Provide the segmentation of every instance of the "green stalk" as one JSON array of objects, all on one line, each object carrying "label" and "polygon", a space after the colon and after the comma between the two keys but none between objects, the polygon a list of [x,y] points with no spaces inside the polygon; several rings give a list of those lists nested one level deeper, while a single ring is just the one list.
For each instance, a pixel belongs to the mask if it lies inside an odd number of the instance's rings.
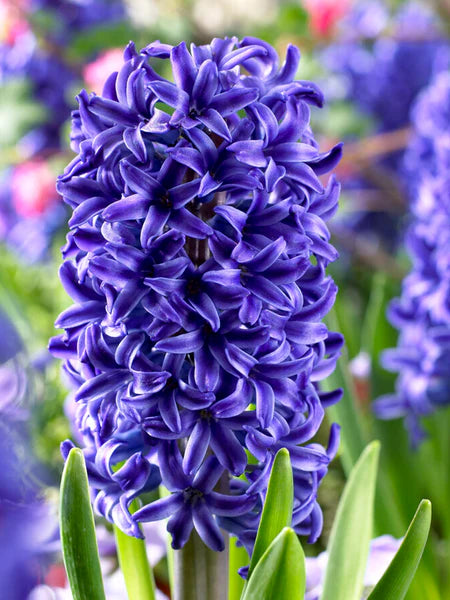
[{"label": "green stalk", "polygon": [[223,552],[216,552],[208,548],[203,542],[194,529],[187,543],[181,550],[174,551],[174,576],[175,584],[173,590],[173,600],[228,600],[228,535],[224,536],[226,547]]},{"label": "green stalk", "polygon": [[229,584],[228,595],[228,600],[240,600],[245,585],[245,581],[238,573],[238,569],[249,564],[250,560],[247,552],[243,546],[237,546],[235,537],[230,539],[229,556],[229,576],[228,580]]},{"label": "green stalk", "polygon": [[[171,545],[171,536],[167,535],[166,538],[167,564],[169,583],[170,588],[173,592],[175,583],[174,580],[174,551]],[[160,498],[164,498],[170,495],[170,493],[167,488],[160,484],[159,489],[159,494]],[[167,519],[166,524],[167,526]]]},{"label": "green stalk", "polygon": [[152,571],[148,559],[144,540],[129,536],[124,533],[114,525],[114,530],[118,556],[120,566],[124,576],[128,596],[129,600],[155,600],[155,585]]}]

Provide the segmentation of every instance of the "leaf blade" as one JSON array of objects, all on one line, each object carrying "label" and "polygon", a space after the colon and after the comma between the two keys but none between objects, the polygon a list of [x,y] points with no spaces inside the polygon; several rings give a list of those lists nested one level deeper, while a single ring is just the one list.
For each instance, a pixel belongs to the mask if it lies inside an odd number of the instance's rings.
[{"label": "leaf blade", "polygon": [[74,600],[105,600],[104,590],[97,545],[94,520],[89,495],[88,478],[83,453],[79,448],[73,448],[68,455],[64,469],[61,484],[60,513],[60,522],[61,538],[64,562]]},{"label": "leaf blade", "polygon": [[279,450],[275,457],[271,473],[267,492],[255,543],[251,558],[249,569],[249,577],[250,577],[258,562],[273,541],[283,528],[290,526],[292,518],[293,502],[293,478],[289,452],[284,448]]},{"label": "leaf blade", "polygon": [[416,512],[405,535],[404,539],[399,549],[380,580],[369,595],[368,600],[402,600],[405,596],[411,583],[418,566],[424,550],[428,536],[431,524],[431,502],[428,500],[422,500],[418,507]]},{"label": "leaf blade", "polygon": [[[372,534],[375,487],[380,446],[378,442],[372,442],[364,450],[352,471],[343,492],[337,511],[330,537],[328,561],[321,600],[360,600],[363,589],[363,580],[366,567],[370,541]],[[353,523],[357,523],[356,529]]]},{"label": "leaf blade", "polygon": [[302,548],[294,531],[290,528],[284,528],[276,537],[258,562],[245,590],[242,600],[299,600],[303,600],[306,586],[305,561]]}]

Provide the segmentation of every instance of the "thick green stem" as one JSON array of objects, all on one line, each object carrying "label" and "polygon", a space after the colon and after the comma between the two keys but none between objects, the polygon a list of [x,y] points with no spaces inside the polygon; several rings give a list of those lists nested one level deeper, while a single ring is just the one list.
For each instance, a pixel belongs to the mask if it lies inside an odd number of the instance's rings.
[{"label": "thick green stem", "polygon": [[[144,540],[129,536],[124,533],[115,525],[114,530],[118,557],[120,566],[124,576],[128,597],[129,600],[155,600],[156,596],[153,572],[147,557],[146,546]],[[139,507],[138,501],[134,500],[130,507],[130,513],[135,512]]]},{"label": "thick green stem", "polygon": [[116,527],[114,527],[119,563],[124,576],[129,600],[155,600],[155,585],[152,570],[148,561],[144,540],[138,539],[127,535]]},{"label": "thick green stem", "polygon": [[206,546],[194,530],[185,546],[180,550],[174,551],[174,575],[175,583],[173,592],[173,600],[228,600],[228,536],[224,536],[226,547],[223,552],[214,552]]}]

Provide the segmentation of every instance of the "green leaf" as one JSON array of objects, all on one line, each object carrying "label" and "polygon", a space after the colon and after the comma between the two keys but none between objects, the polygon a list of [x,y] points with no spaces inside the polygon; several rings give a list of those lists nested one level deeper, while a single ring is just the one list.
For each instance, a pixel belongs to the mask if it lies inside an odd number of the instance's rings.
[{"label": "green leaf", "polygon": [[306,582],[304,553],[296,534],[291,528],[284,528],[272,542],[257,564],[245,590],[242,600],[303,600],[305,592]]},{"label": "green leaf", "polygon": [[64,467],[61,485],[60,510],[60,523],[62,547],[64,562],[74,600],[105,600],[93,515],[89,495],[88,481],[83,452],[79,449],[73,448],[70,452]]},{"label": "green leaf", "polygon": [[374,495],[380,446],[378,441],[368,444],[351,473],[340,500],[330,537],[328,553],[328,562],[321,600],[360,600],[363,589],[363,581],[368,557],[369,545],[372,535]]},{"label": "green leaf", "polygon": [[251,559],[249,570],[249,576],[250,576],[259,560],[275,538],[283,529],[291,524],[293,504],[293,478],[289,452],[283,447],[275,456],[261,518]]},{"label": "green leaf", "polygon": [[369,596],[369,600],[402,600],[406,594],[419,564],[425,547],[429,532],[431,523],[431,504],[429,500],[422,500],[410,525],[403,541],[399,549],[382,577]]},{"label": "green leaf", "polygon": [[[155,585],[152,571],[148,559],[144,540],[129,536],[122,532],[118,527],[114,526],[114,530],[119,561],[120,566],[124,576],[128,596],[129,600],[155,600]],[[134,501],[131,506],[131,511],[136,508]]]}]

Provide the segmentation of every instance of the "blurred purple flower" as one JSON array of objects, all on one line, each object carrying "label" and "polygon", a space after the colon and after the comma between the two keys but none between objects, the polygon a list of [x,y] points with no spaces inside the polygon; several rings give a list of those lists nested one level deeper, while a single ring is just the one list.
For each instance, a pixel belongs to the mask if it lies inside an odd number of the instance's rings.
[{"label": "blurred purple flower", "polygon": [[24,420],[28,415],[28,411],[25,405],[28,388],[28,380],[23,359],[23,344],[21,339],[10,319],[0,307],[0,329],[2,333],[0,341],[0,414],[4,420],[6,419],[16,422]]},{"label": "blurred purple flower", "polygon": [[125,17],[125,7],[126,3],[122,0],[30,0],[30,8],[32,12],[42,11],[52,18],[51,38],[58,43],[66,44],[76,36],[87,30],[97,27],[101,27],[108,23],[116,23]]},{"label": "blurred purple flower", "polygon": [[415,184],[411,204],[413,218],[406,240],[412,263],[412,270],[404,280],[401,297],[392,303],[389,310],[389,317],[394,326],[400,330],[398,348],[384,352],[383,362],[386,368],[399,373],[395,394],[383,397],[376,401],[374,408],[377,415],[385,419],[405,417],[413,446],[419,445],[425,434],[419,419],[450,403],[450,204],[448,191],[450,182],[450,75],[442,72],[421,96],[413,112],[415,134],[405,159],[408,169],[415,172],[414,177]]},{"label": "blurred purple flower", "polygon": [[[75,436],[82,441],[97,510],[129,534],[140,536],[138,522],[172,516],[168,526],[176,548],[185,544],[193,525],[207,545],[218,551],[224,546],[220,526],[235,534],[251,549],[273,459],[278,449],[286,446],[292,455],[295,484],[294,526],[315,541],[321,530],[321,511],[316,499],[318,486],[338,445],[337,426],[333,426],[328,449],[310,442],[322,423],[325,407],[339,400],[342,391],[320,392],[319,382],[333,371],[342,343],[342,336],[328,331],[322,320],[332,306],[337,290],[325,267],[337,257],[325,223],[336,211],[340,187],[332,177],[325,189],[318,177],[332,170],[341,156],[340,145],[325,153],[319,152],[309,125],[310,105],[322,105],[322,93],[310,82],[294,80],[300,52],[291,45],[281,69],[273,47],[256,38],[225,38],[204,46],[169,46],[155,41],[138,53],[131,42],[125,51],[123,66],[107,79],[102,96],[81,92],[73,119],[72,143],[78,154],[58,181],[58,189],[73,211],[60,274],[63,285],[75,302],[56,322],[66,332],[50,341],[53,354],[65,360],[64,371],[76,390]],[[128,509],[133,499],[162,482],[172,492],[168,498],[147,504],[132,516]],[[174,82],[163,79],[150,64],[152,57],[170,61]],[[249,464],[246,449],[257,458],[256,464]]]},{"label": "blurred purple flower", "polygon": [[[347,18],[342,20],[340,32],[335,42],[325,48],[321,55],[331,73],[330,96],[334,94],[336,101],[349,101],[373,121],[373,133],[395,132],[409,126],[411,122],[410,111],[418,95],[429,83],[437,73],[447,70],[450,65],[450,45],[438,17],[430,7],[414,2],[408,2],[391,15],[385,2],[377,0],[357,2]],[[404,152],[401,145],[405,132],[398,131],[399,150],[388,150],[359,171],[341,180],[350,210],[341,214],[335,230],[340,239],[355,234],[375,253],[379,248],[392,252],[399,246],[404,228],[404,216],[406,204],[403,200],[405,190],[410,184],[410,173],[405,174],[403,167]]]},{"label": "blurred purple flower", "polygon": [[[344,20],[341,40],[327,48],[325,55],[327,65],[336,73],[341,74],[344,82],[345,96],[352,101],[363,111],[375,119],[378,131],[390,131],[407,125],[410,119],[409,115],[410,109],[419,92],[432,80],[434,74],[448,68],[450,60],[450,47],[437,18],[430,9],[422,4],[411,2],[401,7],[390,22],[383,2],[364,1],[356,4],[355,9],[356,24],[350,17],[346,28]],[[366,28],[365,24],[370,15],[371,25],[377,22],[374,18],[374,14],[379,14],[379,27],[374,31]],[[389,26],[388,36],[379,33]]]},{"label": "blurred purple flower", "polygon": [[43,531],[47,532],[48,516],[45,504],[39,497],[38,492],[29,473],[35,466],[32,460],[32,454],[21,431],[16,427],[13,420],[9,420],[7,415],[2,410],[0,429],[0,451],[2,458],[2,466],[0,474],[0,588],[4,597],[10,600],[23,600],[38,582],[42,571],[42,551]]}]

